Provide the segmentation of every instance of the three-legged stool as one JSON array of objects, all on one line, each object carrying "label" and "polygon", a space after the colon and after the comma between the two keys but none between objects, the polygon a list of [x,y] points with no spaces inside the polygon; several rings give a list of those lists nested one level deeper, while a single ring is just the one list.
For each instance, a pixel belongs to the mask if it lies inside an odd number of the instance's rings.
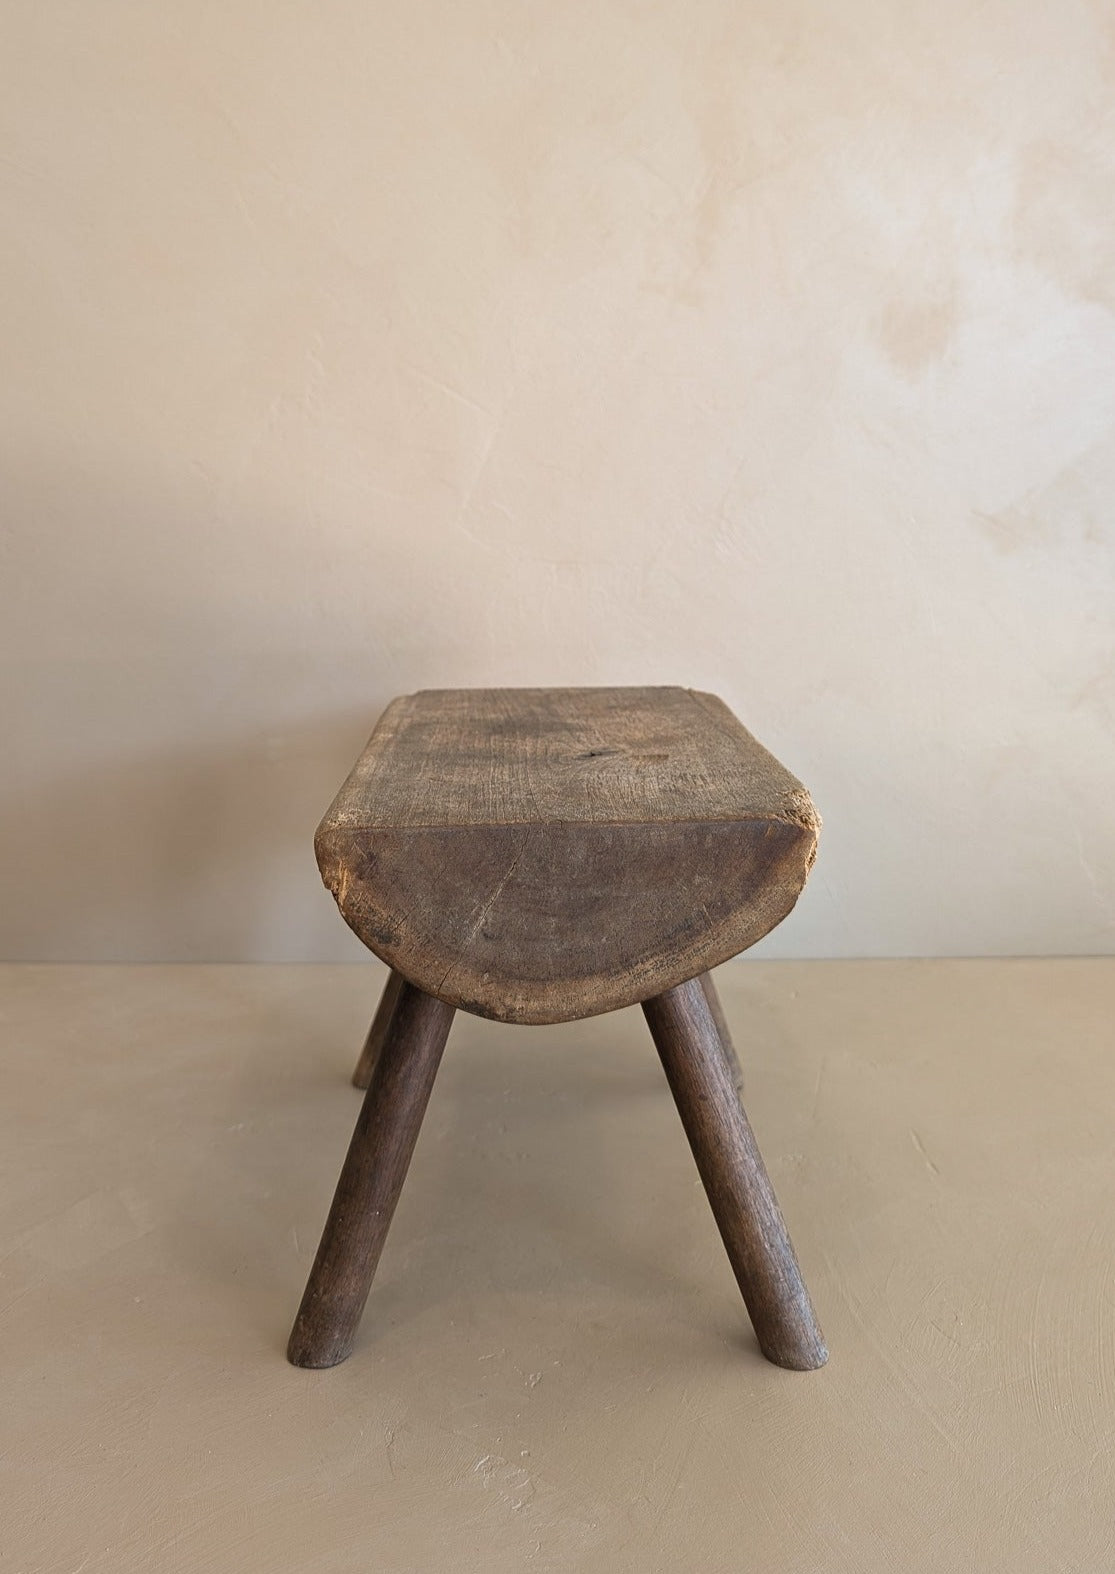
[{"label": "three-legged stool", "polygon": [[678,688],[425,691],[391,703],[316,833],[319,869],[351,928],[392,970],[353,1080],[367,1091],[287,1351],[294,1365],[327,1368],[349,1356],[456,1009],[515,1024],[562,1023],[641,1003],[762,1351],[774,1363],[796,1369],[818,1368],[828,1356],[781,1213],[737,1092],[738,1067],[709,970],[754,943],[791,911],[815,857],[819,821],[808,794],[714,696]]}]

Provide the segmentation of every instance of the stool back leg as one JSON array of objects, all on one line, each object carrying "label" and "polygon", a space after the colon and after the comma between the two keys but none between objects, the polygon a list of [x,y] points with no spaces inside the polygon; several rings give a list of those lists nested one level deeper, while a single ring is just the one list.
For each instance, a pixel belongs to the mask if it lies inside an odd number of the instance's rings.
[{"label": "stool back leg", "polygon": [[391,970],[363,1046],[360,1057],[352,1077],[352,1082],[355,1087],[365,1090],[369,1087],[373,1070],[388,1032],[403,980],[397,971]]},{"label": "stool back leg", "polygon": [[415,1145],[454,1014],[454,1008],[402,982],[386,1036],[378,1056],[288,1346],[288,1359],[296,1366],[319,1368],[336,1365],[349,1355]]},{"label": "stool back leg", "polygon": [[743,1089],[743,1076],[742,1069],[718,992],[710,972],[705,972],[700,977],[700,982],[704,991],[728,1064],[730,1073],[737,1091],[742,1095]]},{"label": "stool back leg", "polygon": [[748,1120],[740,1102],[702,980],[697,977],[643,1003],[643,1010],[657,1047],[724,1244],[752,1320],[762,1353],[774,1364],[798,1370],[815,1369],[826,1362],[827,1352],[782,1215]]}]

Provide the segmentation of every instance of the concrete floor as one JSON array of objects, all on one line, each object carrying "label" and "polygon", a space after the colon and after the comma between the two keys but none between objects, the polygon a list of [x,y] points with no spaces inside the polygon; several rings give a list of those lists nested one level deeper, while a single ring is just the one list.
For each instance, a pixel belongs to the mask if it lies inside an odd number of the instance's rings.
[{"label": "concrete floor", "polygon": [[14,1574],[398,1571],[794,1571],[1106,1571],[1115,1569],[1111,1503],[1115,1425],[1115,961],[1075,962],[733,964],[719,978],[745,1067],[747,1102],[829,1340],[832,1360],[819,1374],[784,1373],[760,1359],[640,1013],[630,1011],[565,1028],[511,1029],[459,1017],[352,1360],[331,1372],[290,1369],[282,1352],[361,1096],[346,1082],[383,976],[380,967],[16,967],[0,970],[3,1077],[0,1214],[0,1566]]}]

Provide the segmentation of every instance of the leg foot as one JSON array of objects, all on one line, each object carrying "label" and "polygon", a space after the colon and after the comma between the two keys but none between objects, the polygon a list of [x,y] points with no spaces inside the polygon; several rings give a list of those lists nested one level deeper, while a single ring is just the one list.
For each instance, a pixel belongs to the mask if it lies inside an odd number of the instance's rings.
[{"label": "leg foot", "polygon": [[383,991],[352,1079],[353,1086],[365,1090],[369,1087],[374,1067],[388,1032],[403,980],[398,971],[392,970]]},{"label": "leg foot", "polygon": [[288,1358],[294,1365],[317,1368],[336,1365],[349,1355],[415,1144],[454,1013],[453,1008],[404,982],[356,1126],[288,1347]]},{"label": "leg foot", "polygon": [[764,1355],[775,1364],[798,1370],[815,1369],[825,1363],[828,1354],[783,1219],[749,1123],[737,1095],[701,979],[693,979],[644,1003],[643,1009],[657,1047],[718,1226]]}]

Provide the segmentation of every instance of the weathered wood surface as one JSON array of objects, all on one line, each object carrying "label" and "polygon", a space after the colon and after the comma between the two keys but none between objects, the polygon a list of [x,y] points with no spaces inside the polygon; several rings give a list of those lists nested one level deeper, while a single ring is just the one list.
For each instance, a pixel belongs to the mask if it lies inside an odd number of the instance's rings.
[{"label": "weathered wood surface", "polygon": [[453,1008],[407,984],[402,983],[384,1042],[377,1059],[288,1346],[288,1359],[295,1365],[314,1368],[334,1366],[348,1357],[397,1203],[454,1015]]},{"label": "weathered wood surface", "polygon": [[315,846],[322,874],[350,927],[378,956],[428,993],[481,1015],[522,1022],[559,1022],[633,1004],[721,963],[753,943],[782,919],[798,898],[815,854],[819,820],[806,791],[714,696],[677,688],[428,691],[400,698],[389,707],[318,830]]},{"label": "weathered wood surface", "polygon": [[373,1070],[390,1027],[392,1017],[403,982],[401,975],[396,971],[392,970],[385,985],[361,1052],[352,1080],[354,1086],[365,1090],[369,1087]]},{"label": "weathered wood surface", "polygon": [[816,1369],[827,1361],[827,1352],[790,1238],[749,1123],[733,1085],[730,1068],[701,981],[694,979],[644,1003],[643,1009],[657,1047],[719,1229],[764,1355],[777,1365],[798,1370]]}]

